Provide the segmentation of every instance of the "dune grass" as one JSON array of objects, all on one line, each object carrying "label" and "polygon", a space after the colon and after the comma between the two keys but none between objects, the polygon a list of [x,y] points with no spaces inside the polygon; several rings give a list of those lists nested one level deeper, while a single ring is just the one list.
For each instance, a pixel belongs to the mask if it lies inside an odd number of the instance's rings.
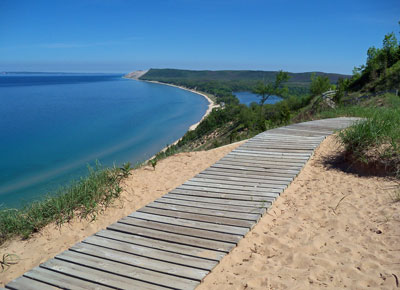
[{"label": "dune grass", "polygon": [[119,196],[122,190],[120,183],[122,179],[130,174],[130,165],[125,165],[120,168],[113,167],[113,168],[102,169],[99,164],[94,168],[89,168],[89,172],[88,176],[72,183],[72,184],[57,191],[56,194],[47,195],[44,199],[29,204],[20,209],[12,209],[10,208],[0,209],[0,244],[9,239],[18,236],[26,239],[33,233],[37,232],[42,228],[51,223],[55,223],[60,225],[69,221],[75,217],[94,220],[99,212],[103,210],[111,204],[113,200]]},{"label": "dune grass", "polygon": [[400,108],[389,108],[385,107],[379,108],[370,107],[368,115],[366,119],[340,132],[339,135],[340,140],[345,147],[347,153],[357,160],[367,164],[378,164],[384,167],[387,172],[400,178]]}]

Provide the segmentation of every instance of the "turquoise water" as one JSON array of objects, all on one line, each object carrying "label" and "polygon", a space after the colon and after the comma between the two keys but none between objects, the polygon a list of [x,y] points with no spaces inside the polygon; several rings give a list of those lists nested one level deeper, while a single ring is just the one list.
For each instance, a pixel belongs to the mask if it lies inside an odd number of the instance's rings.
[{"label": "turquoise water", "polygon": [[[250,92],[234,92],[233,94],[239,99],[240,103],[244,104],[248,106],[253,102],[255,102],[259,105],[260,97]],[[280,97],[275,96],[271,96],[265,103],[266,104],[273,104],[282,100]]]},{"label": "turquoise water", "polygon": [[208,102],[199,95],[173,87],[163,85],[124,79],[119,75],[8,75],[0,76],[0,194],[0,204],[7,206],[17,206],[30,201],[38,199],[45,194],[87,173],[87,165],[99,160],[105,166],[118,165],[128,161],[133,164],[146,160],[167,145],[172,143],[183,135],[191,125],[199,121],[207,108]]}]

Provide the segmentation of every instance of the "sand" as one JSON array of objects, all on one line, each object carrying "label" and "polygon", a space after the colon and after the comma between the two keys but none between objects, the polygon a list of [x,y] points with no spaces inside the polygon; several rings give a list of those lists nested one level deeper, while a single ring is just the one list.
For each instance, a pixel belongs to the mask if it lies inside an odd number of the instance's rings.
[{"label": "sand", "polygon": [[203,170],[207,168],[242,143],[237,143],[206,151],[186,153],[181,153],[167,158],[158,162],[154,171],[149,165],[133,171],[132,175],[124,181],[123,187],[124,189],[119,199],[112,206],[96,217],[95,221],[91,222],[86,220],[75,220],[59,228],[52,224],[46,227],[39,233],[34,235],[28,240],[24,240],[16,239],[6,243],[0,247],[0,258],[4,254],[17,254],[20,260],[17,264],[11,266],[6,272],[0,273],[0,287],[34,267],[67,249],[78,242],[102,229],[158,198],[170,191]]},{"label": "sand", "polygon": [[335,156],[343,150],[335,141],[334,137],[330,136],[325,140],[299,175],[256,226],[239,243],[204,280],[197,289],[322,289],[400,289],[396,283],[400,282],[400,202],[393,202],[393,196],[398,188],[395,182],[382,178],[360,176],[345,172],[326,163],[329,157]]}]

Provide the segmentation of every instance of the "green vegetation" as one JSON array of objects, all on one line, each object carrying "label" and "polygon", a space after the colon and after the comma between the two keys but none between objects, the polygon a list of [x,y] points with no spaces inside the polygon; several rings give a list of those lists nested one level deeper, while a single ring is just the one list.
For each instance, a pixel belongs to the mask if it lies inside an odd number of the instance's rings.
[{"label": "green vegetation", "polygon": [[326,76],[316,76],[315,74],[311,74],[311,79],[310,92],[312,96],[316,96],[321,94],[331,89],[332,87],[329,78]]},{"label": "green vegetation", "polygon": [[148,161],[150,162],[148,162],[153,168],[154,171],[155,169],[157,164],[157,160],[159,159],[156,158],[154,158]]},{"label": "green vegetation", "polygon": [[377,169],[381,169],[383,173],[392,174],[400,178],[400,107],[367,108],[363,110],[361,106],[359,111],[365,114],[367,118],[346,130],[340,132],[339,136],[341,141],[345,146],[347,153],[351,155],[351,158],[364,163]]},{"label": "green vegetation", "polygon": [[[197,71],[173,69],[151,69],[139,79],[144,80],[148,80],[157,81],[165,83],[170,83],[214,95],[217,103],[232,104],[239,104],[238,99],[231,93],[241,91],[251,91],[261,82],[264,84],[273,83],[278,72],[274,71],[260,71],[240,70],[236,71],[232,70],[216,71]],[[285,83],[288,88],[288,93],[292,96],[302,97],[309,95],[309,88],[311,81],[311,77],[312,73],[306,72],[304,73],[288,73],[289,80]],[[347,75],[335,74],[316,72],[315,76],[324,76],[328,77],[331,83],[336,83],[339,78],[347,78]]]},{"label": "green vegetation", "polygon": [[373,92],[400,88],[400,47],[394,32],[385,35],[382,48],[378,48],[372,47],[368,49],[367,56],[367,60],[366,64],[355,68],[353,72],[354,74],[348,89],[352,91],[369,91]]},{"label": "green vegetation", "polygon": [[260,105],[263,106],[268,99],[273,95],[281,97],[285,97],[287,95],[288,91],[288,90],[287,86],[282,86],[282,83],[286,82],[289,80],[289,76],[287,72],[279,71],[274,82],[266,83],[261,82],[257,83],[257,84],[253,90],[253,93],[260,96]]},{"label": "green vegetation", "polygon": [[57,194],[48,196],[41,201],[34,202],[20,209],[0,209],[0,244],[13,237],[19,236],[23,238],[27,238],[33,233],[37,232],[42,228],[49,224],[54,222],[58,225],[68,222],[75,217],[94,220],[97,214],[109,206],[120,194],[122,190],[120,184],[121,179],[129,175],[130,165],[125,165],[121,168],[101,169],[98,164],[95,168],[89,168],[89,175],[74,183],[67,187],[60,189]]}]

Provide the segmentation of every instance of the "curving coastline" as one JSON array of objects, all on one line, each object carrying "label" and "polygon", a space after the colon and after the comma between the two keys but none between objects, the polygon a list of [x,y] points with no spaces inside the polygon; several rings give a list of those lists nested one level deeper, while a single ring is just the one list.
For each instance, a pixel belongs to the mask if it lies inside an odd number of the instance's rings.
[{"label": "curving coastline", "polygon": [[205,94],[201,92],[191,89],[185,87],[167,83],[159,82],[159,81],[139,80],[142,81],[148,82],[152,83],[165,85],[175,87],[184,90],[189,91],[196,94],[203,96],[209,103],[208,108],[203,116],[200,120],[200,121],[194,124],[189,127],[188,131],[195,130],[196,128],[200,123],[202,121],[210,114],[213,108],[217,108],[221,106],[217,104],[216,105],[214,101]]},{"label": "curving coastline", "polygon": [[[204,93],[191,89],[185,87],[167,83],[159,82],[160,81],[142,80],[138,79],[145,74],[146,74],[148,70],[144,70],[142,71],[138,71],[132,72],[122,77],[129,79],[139,81],[147,82],[157,84],[165,85],[178,88],[184,90],[197,94],[205,98],[208,102],[208,107],[206,111],[202,117],[198,122],[191,125],[188,129],[188,131],[190,131],[195,130],[200,123],[211,113],[214,108],[219,108],[220,106],[221,105],[217,104],[209,97]],[[171,144],[165,147],[161,150],[158,152],[164,152],[169,147],[173,145],[175,145],[183,138],[181,137]],[[152,157],[147,160],[147,161],[155,157],[157,155],[153,155]]]}]

